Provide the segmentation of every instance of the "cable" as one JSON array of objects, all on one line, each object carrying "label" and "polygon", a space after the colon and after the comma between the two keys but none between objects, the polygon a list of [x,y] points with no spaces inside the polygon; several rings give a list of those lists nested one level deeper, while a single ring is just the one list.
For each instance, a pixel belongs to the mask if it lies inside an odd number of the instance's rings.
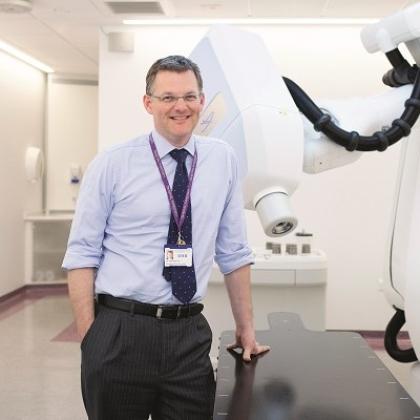
[{"label": "cable", "polygon": [[[361,151],[383,151],[400,140],[402,138],[409,135],[411,129],[418,119],[420,112],[420,72],[417,68],[411,97],[404,104],[405,108],[400,118],[393,121],[391,127],[383,131],[377,132],[370,136],[363,136],[354,131],[349,132],[339,127],[332,121],[331,116],[323,112],[301,88],[293,81],[283,76],[283,78],[288,89],[295,103],[300,111],[311,121],[314,126],[315,130],[320,131],[333,141],[350,151],[356,150]],[[391,57],[397,64],[397,53]]]},{"label": "cable", "polygon": [[395,360],[399,362],[406,363],[410,363],[418,360],[413,348],[408,349],[404,350],[398,346],[397,337],[402,327],[406,323],[404,311],[396,308],[396,312],[392,318],[387,326],[385,333],[384,340],[384,345],[386,350],[391,357]]},{"label": "cable", "polygon": [[383,83],[391,87],[397,87],[413,83],[415,79],[418,69],[417,65],[410,66],[410,64],[404,58],[397,48],[393,50],[386,53],[388,59],[393,67],[393,68],[386,73],[385,74],[382,79]]}]

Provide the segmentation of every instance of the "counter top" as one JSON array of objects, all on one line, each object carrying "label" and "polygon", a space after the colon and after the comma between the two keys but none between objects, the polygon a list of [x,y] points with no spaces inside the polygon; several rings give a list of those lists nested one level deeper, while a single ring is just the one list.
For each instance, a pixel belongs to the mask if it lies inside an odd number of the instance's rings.
[{"label": "counter top", "polygon": [[24,220],[27,221],[49,222],[50,221],[71,221],[74,216],[74,211],[49,211],[45,212],[29,212],[24,214]]}]

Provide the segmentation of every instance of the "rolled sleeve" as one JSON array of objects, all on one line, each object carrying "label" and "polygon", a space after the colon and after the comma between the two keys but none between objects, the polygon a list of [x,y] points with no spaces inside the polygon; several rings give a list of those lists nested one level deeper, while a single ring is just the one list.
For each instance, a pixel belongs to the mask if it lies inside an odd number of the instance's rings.
[{"label": "rolled sleeve", "polygon": [[218,265],[221,272],[225,275],[230,273],[243,266],[255,263],[252,251],[248,245],[247,241],[245,215],[244,214],[241,184],[238,174],[238,163],[232,148],[230,155],[232,168],[232,176],[230,192],[229,192],[219,226],[216,242],[216,246],[215,261]]},{"label": "rolled sleeve", "polygon": [[63,269],[68,270],[80,268],[98,268],[102,258],[102,246],[107,220],[113,205],[113,196],[114,178],[108,154],[104,152],[96,157],[89,166],[84,176],[79,195],[74,218],[72,224],[66,253],[62,265]]}]

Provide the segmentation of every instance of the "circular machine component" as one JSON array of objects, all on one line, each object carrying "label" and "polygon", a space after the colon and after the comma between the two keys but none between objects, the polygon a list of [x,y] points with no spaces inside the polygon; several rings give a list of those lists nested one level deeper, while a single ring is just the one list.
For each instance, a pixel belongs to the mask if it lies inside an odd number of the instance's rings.
[{"label": "circular machine component", "polygon": [[270,192],[263,194],[255,200],[255,208],[260,219],[261,223],[266,235],[272,237],[285,235],[297,227],[297,220],[294,216],[291,209],[288,196],[286,193],[278,191]]}]

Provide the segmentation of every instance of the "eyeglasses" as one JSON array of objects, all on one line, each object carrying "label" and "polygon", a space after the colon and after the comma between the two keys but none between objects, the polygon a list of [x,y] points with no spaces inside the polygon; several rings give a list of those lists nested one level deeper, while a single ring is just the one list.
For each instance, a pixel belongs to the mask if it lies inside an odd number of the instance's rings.
[{"label": "eyeglasses", "polygon": [[185,103],[197,103],[200,99],[200,95],[194,93],[190,93],[182,96],[166,95],[161,96],[153,95],[148,95],[151,97],[157,99],[161,102],[165,103],[166,104],[175,104],[179,99],[183,99]]}]

